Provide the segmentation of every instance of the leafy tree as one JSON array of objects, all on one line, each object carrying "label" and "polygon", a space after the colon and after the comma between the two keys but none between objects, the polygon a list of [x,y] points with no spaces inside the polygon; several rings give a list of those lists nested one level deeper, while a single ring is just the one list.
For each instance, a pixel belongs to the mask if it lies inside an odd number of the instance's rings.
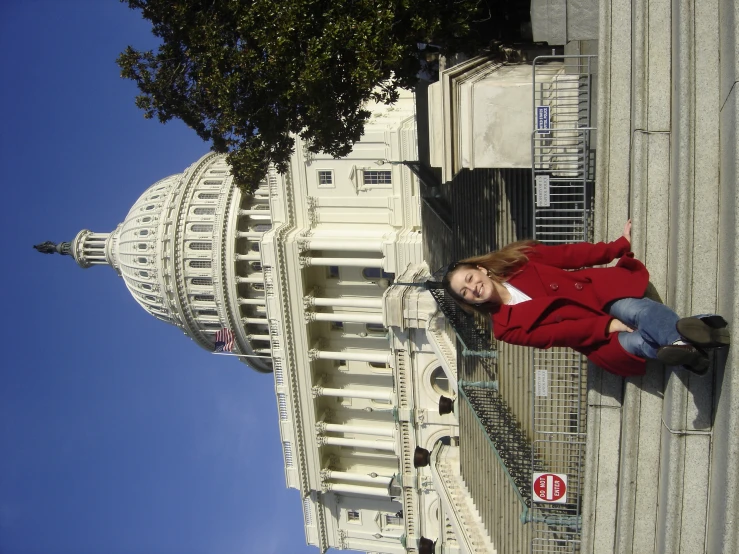
[{"label": "leafy tree", "polygon": [[270,162],[284,172],[295,144],[294,135],[302,136],[312,152],[322,151],[337,157],[347,155],[360,136],[370,113],[365,107],[369,101],[391,103],[398,98],[398,88],[414,86],[420,66],[417,43],[439,43],[446,52],[479,48],[483,40],[475,28],[476,20],[489,19],[489,7],[480,0],[120,0],[152,22],[154,35],[162,40],[157,52],[137,50],[130,46],[117,58],[124,77],[135,81],[141,93],[135,100],[147,118],[157,117],[162,123],[179,117],[218,152],[226,152],[238,184],[248,190],[264,177]]}]

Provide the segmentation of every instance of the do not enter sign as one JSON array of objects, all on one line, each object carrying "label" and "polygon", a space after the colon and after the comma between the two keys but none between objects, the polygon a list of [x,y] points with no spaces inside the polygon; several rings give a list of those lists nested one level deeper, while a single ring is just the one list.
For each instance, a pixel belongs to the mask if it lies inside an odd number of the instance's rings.
[{"label": "do not enter sign", "polygon": [[566,503],[567,495],[567,475],[563,474],[545,473],[533,473],[533,493],[534,501],[549,503]]}]

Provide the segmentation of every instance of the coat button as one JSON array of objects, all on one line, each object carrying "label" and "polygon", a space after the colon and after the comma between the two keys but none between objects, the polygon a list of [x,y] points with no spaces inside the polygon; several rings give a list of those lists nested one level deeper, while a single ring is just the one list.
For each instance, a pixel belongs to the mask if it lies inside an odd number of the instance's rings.
[{"label": "coat button", "polygon": [[550,286],[551,289],[555,291],[558,290],[559,287],[557,283],[551,283]]},{"label": "coat button", "polygon": [[583,289],[583,285],[582,284],[578,282],[579,283],[575,283],[575,285],[574,285],[577,290],[581,290]]}]

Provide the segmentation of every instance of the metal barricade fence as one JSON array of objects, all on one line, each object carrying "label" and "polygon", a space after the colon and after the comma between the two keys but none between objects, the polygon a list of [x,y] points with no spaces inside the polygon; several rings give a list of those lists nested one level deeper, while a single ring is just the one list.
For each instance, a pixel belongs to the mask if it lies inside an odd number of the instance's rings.
[{"label": "metal barricade fence", "polygon": [[[590,204],[593,192],[594,168],[591,140],[595,129],[591,124],[592,82],[597,56],[542,56],[535,59],[533,65],[533,96],[534,122],[531,142],[534,191],[534,238],[550,245],[590,240],[592,230]],[[568,349],[556,347],[546,350],[532,350],[532,368],[534,375],[532,410],[532,467],[535,461],[546,470],[532,475],[533,490],[529,518],[534,526],[531,553],[580,552],[581,512],[586,434],[586,363],[583,356]]]}]

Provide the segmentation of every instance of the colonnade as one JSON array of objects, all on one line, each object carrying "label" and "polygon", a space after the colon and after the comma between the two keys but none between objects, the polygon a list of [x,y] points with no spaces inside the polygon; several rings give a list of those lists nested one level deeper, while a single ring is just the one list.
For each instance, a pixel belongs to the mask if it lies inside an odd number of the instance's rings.
[{"label": "colonnade", "polygon": [[340,471],[326,469],[321,471],[321,484],[323,492],[331,491],[348,494],[365,496],[382,497],[388,498],[390,496],[389,487],[392,480],[392,476],[379,475],[376,473],[364,473]]},{"label": "colonnade", "polygon": [[[299,237],[298,243],[301,250],[300,262],[303,267],[316,266],[384,269],[386,260],[382,255],[383,238],[367,236],[348,239],[344,236],[321,236]],[[315,289],[303,298],[304,313],[306,321],[368,324],[381,326],[383,322],[383,300],[379,292],[377,297],[342,296],[334,297],[322,296],[320,289]],[[370,451],[392,455],[397,453],[395,425],[391,422],[380,422],[373,424],[351,424],[322,421],[316,424],[316,439],[319,447],[346,447],[360,451]],[[390,498],[389,487],[393,476],[326,469],[321,472],[321,490],[350,495]],[[319,343],[307,353],[311,361],[324,360],[364,362],[374,364],[391,364],[393,356],[389,347],[383,350],[367,348],[335,351],[322,347]],[[346,398],[375,401],[392,406],[394,399],[393,387],[343,388],[318,385],[311,388],[314,399],[329,398]],[[338,252],[351,252],[354,257],[341,257]]]}]

